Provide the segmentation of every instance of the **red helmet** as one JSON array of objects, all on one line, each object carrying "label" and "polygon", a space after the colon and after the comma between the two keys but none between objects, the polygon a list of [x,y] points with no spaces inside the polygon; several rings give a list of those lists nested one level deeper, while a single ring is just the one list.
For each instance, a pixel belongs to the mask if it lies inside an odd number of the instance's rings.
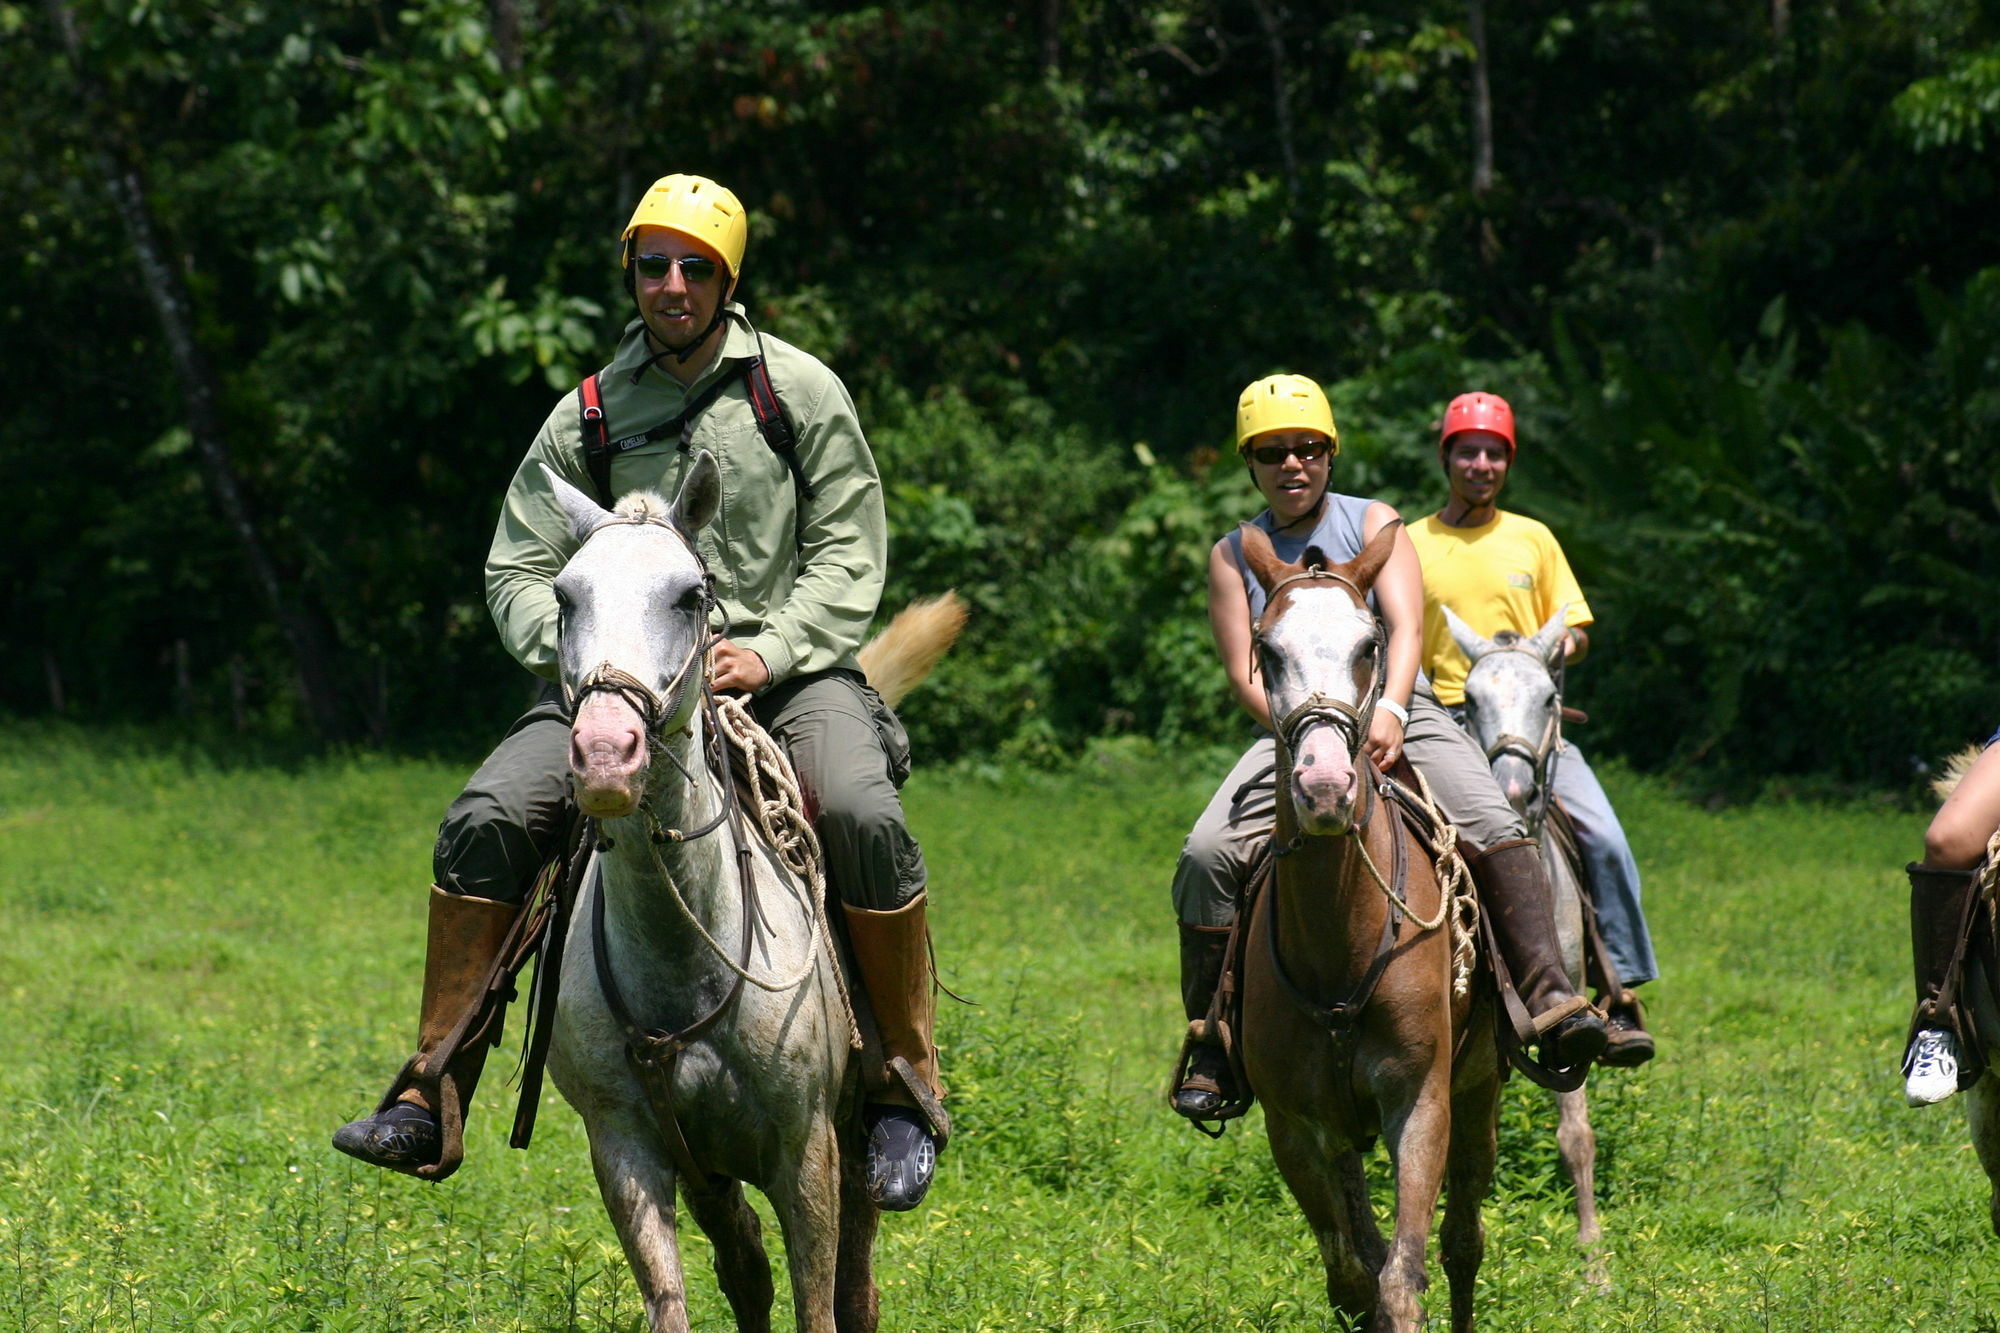
[{"label": "red helmet", "polygon": [[1481,392],[1469,392],[1454,398],[1446,408],[1440,436],[1440,451],[1445,448],[1453,435],[1466,430],[1483,430],[1497,434],[1506,441],[1511,459],[1516,451],[1514,420],[1511,405],[1497,395]]}]

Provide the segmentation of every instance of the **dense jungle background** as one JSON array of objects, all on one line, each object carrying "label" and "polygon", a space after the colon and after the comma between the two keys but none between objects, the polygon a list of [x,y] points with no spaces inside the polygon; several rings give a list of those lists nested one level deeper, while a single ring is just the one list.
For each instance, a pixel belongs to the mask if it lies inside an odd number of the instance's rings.
[{"label": "dense jungle background", "polygon": [[1926,761],[2000,722],[2000,244],[2000,5],[1964,0],[1638,0],[1285,4],[1278,0],[1039,0],[1021,5],[294,0],[48,0],[0,5],[0,355],[4,363],[0,712],[170,724],[248,744],[478,748],[527,694],[490,630],[478,574],[501,488],[552,401],[607,355],[625,315],[613,241],[638,192],[657,174],[697,171],[731,184],[754,215],[744,297],[759,324],[824,356],[855,392],[885,475],[895,544],[888,608],[954,585],[976,606],[969,641],[908,711],[924,753],[1053,761],[1107,734],[1192,744],[1237,733],[1200,610],[1205,546],[1255,504],[1228,434],[1237,388],[1278,368],[1326,381],[1344,434],[1335,484],[1422,513],[1442,498],[1433,422],[1460,389],[1500,391],[1521,413],[1522,450],[1507,502],[1556,526],[1598,613],[1594,655],[1571,679],[1595,748],[1720,789],[1909,784]]}]

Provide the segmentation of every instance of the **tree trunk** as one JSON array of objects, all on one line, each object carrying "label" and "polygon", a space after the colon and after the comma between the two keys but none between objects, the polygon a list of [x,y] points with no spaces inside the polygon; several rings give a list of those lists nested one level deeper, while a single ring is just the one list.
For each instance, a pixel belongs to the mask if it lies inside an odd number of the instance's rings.
[{"label": "tree trunk", "polygon": [[113,110],[105,87],[86,62],[75,19],[64,0],[47,0],[47,9],[63,43],[82,97],[96,150],[91,153],[133,251],[134,262],[159,319],[184,396],[189,428],[206,490],[238,544],[252,579],[290,648],[308,712],[317,731],[327,739],[343,739],[347,733],[332,666],[334,637],[322,616],[302,598],[296,601],[262,538],[227,450],[220,410],[219,380],[194,335],[190,301],[181,276],[169,260],[148,205],[138,160]]},{"label": "tree trunk", "polygon": [[519,71],[521,64],[520,36],[521,32],[520,12],[517,0],[489,0],[489,26],[496,55],[502,69],[510,73]]},{"label": "tree trunk", "polygon": [[1253,0],[1265,40],[1270,61],[1273,108],[1287,188],[1287,218],[1295,220],[1301,191],[1300,172],[1296,153],[1287,77],[1288,69],[1283,38],[1281,13],[1267,0]]},{"label": "tree trunk", "polygon": [[1468,30],[1475,54],[1472,88],[1473,157],[1470,188],[1476,197],[1484,197],[1493,187],[1494,167],[1492,113],[1488,48],[1483,0],[1468,0]]},{"label": "tree trunk", "polygon": [[1041,63],[1045,76],[1060,75],[1061,51],[1061,0],[1044,0],[1043,11],[1042,56]]},{"label": "tree trunk", "polygon": [[1770,7],[1771,23],[1774,40],[1781,45],[1788,35],[1790,8],[1790,0],[1771,0]]}]

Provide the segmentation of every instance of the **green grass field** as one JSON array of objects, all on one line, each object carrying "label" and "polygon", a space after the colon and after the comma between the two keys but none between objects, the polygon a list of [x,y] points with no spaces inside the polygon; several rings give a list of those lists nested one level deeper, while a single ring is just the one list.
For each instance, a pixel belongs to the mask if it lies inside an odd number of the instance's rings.
[{"label": "green grass field", "polygon": [[[413,1030],[430,836],[463,774],[453,766],[363,758],[293,768],[234,766],[65,729],[11,730],[0,743],[0,1330],[637,1330],[640,1306],[594,1192],[579,1124],[551,1090],[532,1153],[506,1150],[504,1060],[494,1063],[460,1174],[441,1188],[370,1170],[331,1151],[328,1133],[374,1098]],[[1505,1099],[1501,1182],[1489,1204],[1482,1326],[1496,1330],[1996,1330],[2000,1290],[1981,1177],[1956,1109],[1905,1110],[1893,1068],[1906,1009],[1907,938],[1900,866],[1919,845],[1921,816],[1858,806],[1766,806],[1709,813],[1615,769],[1606,776],[1637,845],[1666,979],[1650,988],[1662,1059],[1592,1084],[1611,1287],[1582,1286],[1546,1095],[1516,1079]],[[1168,874],[1182,835],[1222,770],[1220,757],[1168,769],[1144,753],[1111,751],[1067,775],[919,774],[906,797],[932,868],[940,955],[948,981],[979,1007],[948,1006],[942,1034],[960,1132],[925,1208],[886,1220],[878,1253],[886,1328],[929,1330],[1332,1330],[1313,1247],[1251,1120],[1213,1144],[1168,1114],[1160,1096],[1179,1026]],[[697,1328],[730,1328],[698,1234],[686,1232]]]}]

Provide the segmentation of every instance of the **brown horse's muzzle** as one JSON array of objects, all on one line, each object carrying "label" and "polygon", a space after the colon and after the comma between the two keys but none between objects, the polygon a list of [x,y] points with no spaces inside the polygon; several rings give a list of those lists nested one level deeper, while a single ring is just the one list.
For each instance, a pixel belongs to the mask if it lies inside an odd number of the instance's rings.
[{"label": "brown horse's muzzle", "polygon": [[616,693],[602,692],[585,697],[572,727],[569,759],[572,785],[581,812],[589,818],[616,818],[631,814],[644,796],[644,784],[650,758],[644,723],[632,705]]},{"label": "brown horse's muzzle", "polygon": [[1328,725],[1309,726],[1300,737],[1291,772],[1292,800],[1301,833],[1314,836],[1339,836],[1351,828],[1360,791],[1359,774],[1339,729]]}]

